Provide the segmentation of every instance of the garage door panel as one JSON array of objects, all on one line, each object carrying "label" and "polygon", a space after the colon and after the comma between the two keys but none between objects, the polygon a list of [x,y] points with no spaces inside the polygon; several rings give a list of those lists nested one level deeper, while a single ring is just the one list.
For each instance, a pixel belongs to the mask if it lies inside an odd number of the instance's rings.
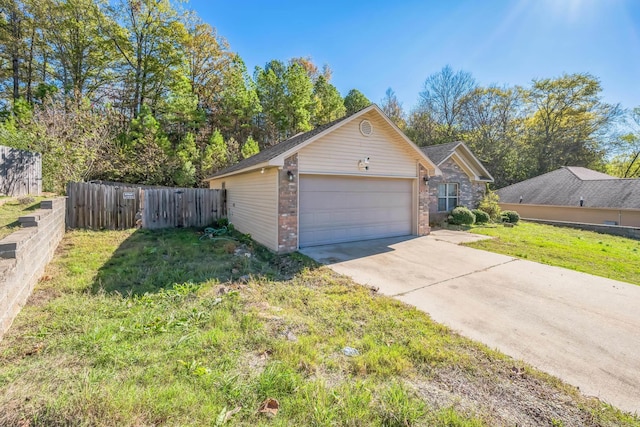
[{"label": "garage door panel", "polygon": [[324,176],[302,176],[300,184],[300,227],[300,247],[325,244],[406,235],[411,234],[412,213],[412,181],[398,179],[330,177]]}]

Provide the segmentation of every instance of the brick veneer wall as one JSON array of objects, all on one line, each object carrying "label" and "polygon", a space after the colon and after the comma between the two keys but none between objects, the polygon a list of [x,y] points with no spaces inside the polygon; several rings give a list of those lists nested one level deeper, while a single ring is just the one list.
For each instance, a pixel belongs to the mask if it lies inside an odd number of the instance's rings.
[{"label": "brick veneer wall", "polygon": [[420,174],[418,184],[419,191],[418,198],[418,235],[422,236],[430,234],[429,217],[430,213],[429,212],[429,183],[424,180],[428,176],[428,172],[421,164],[419,168]]},{"label": "brick veneer wall", "polygon": [[448,217],[448,212],[438,212],[438,184],[445,183],[456,183],[459,185],[458,204],[466,207],[470,209],[475,209],[484,196],[487,185],[483,182],[472,182],[469,177],[452,159],[449,159],[437,167],[442,171],[442,176],[431,177],[429,183],[429,194],[430,220],[432,224],[443,221]]},{"label": "brick veneer wall", "polygon": [[[283,168],[279,172],[278,195],[278,252],[283,253],[292,252],[297,250],[298,238],[298,190],[299,184],[298,163],[298,155],[296,153],[290,157],[285,159]],[[293,173],[293,180],[289,180],[288,172]]]},{"label": "brick veneer wall", "polygon": [[39,278],[43,273],[46,266],[53,256],[54,252],[65,232],[65,197],[42,201],[40,209],[20,218],[21,229],[0,240],[0,339],[9,328],[14,319],[26,302]]}]

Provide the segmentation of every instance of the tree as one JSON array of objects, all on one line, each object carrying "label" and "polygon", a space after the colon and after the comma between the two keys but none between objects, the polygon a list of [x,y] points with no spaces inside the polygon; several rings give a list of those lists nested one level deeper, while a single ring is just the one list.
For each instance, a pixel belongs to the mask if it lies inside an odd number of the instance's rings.
[{"label": "tree", "polygon": [[518,88],[501,88],[493,86],[486,88],[476,88],[463,99],[461,106],[461,124],[464,140],[474,153],[483,163],[492,174],[495,180],[495,186],[499,188],[525,179],[531,166],[526,156],[527,151],[522,137],[524,130],[523,125],[522,90]]},{"label": "tree", "polygon": [[338,90],[331,84],[327,80],[322,74],[317,79],[314,85],[313,94],[314,105],[313,106],[313,113],[311,119],[312,126],[318,126],[332,121],[344,116],[346,111],[343,100]]},{"label": "tree", "polygon": [[444,142],[440,140],[441,135],[445,134],[443,126],[439,124],[426,112],[415,109],[409,114],[406,129],[403,130],[407,136],[418,145],[421,146],[432,145]]},{"label": "tree", "polygon": [[243,160],[244,159],[248,158],[260,152],[257,142],[251,137],[249,137],[246,142],[242,145],[241,152]]},{"label": "tree", "polygon": [[196,181],[196,165],[200,160],[200,154],[197,149],[194,136],[192,133],[187,133],[182,140],[176,149],[175,156],[178,161],[178,166],[173,178],[174,182],[181,187],[189,187],[194,185]]},{"label": "tree", "polygon": [[358,111],[371,105],[371,101],[364,96],[359,90],[355,89],[351,89],[348,93],[344,100],[344,105],[346,110],[346,114],[350,115]]},{"label": "tree", "polygon": [[135,118],[141,113],[142,105],[149,105],[154,109],[155,105],[166,93],[169,81],[174,77],[173,73],[183,65],[181,53],[183,44],[187,38],[187,32],[176,11],[169,0],[118,0],[107,9],[114,24],[104,23],[120,56],[124,81],[124,89],[121,94],[125,105],[129,107],[130,113]]},{"label": "tree", "polygon": [[619,106],[603,103],[600,98],[601,87],[599,80],[588,74],[566,74],[558,78],[534,80],[532,86],[524,95],[530,117],[526,120],[527,144],[532,151],[531,156],[534,163],[534,175],[545,173],[566,165],[587,167],[597,169],[603,169],[605,151],[604,136],[609,127],[620,114]]},{"label": "tree", "polygon": [[113,156],[110,167],[103,171],[99,178],[131,183],[155,185],[170,185],[174,183],[174,173],[178,167],[171,156],[172,152],[171,144],[158,121],[153,115],[149,107],[145,105],[141,109],[139,116],[131,120],[130,129],[111,149]]},{"label": "tree", "polygon": [[229,156],[227,144],[225,142],[221,133],[216,129],[210,138],[202,156],[203,160],[201,169],[203,172],[203,177],[215,172],[225,167],[229,164]]},{"label": "tree", "polygon": [[607,165],[607,173],[623,178],[640,178],[640,107],[636,107],[633,111],[628,114],[630,119],[626,123],[630,131],[617,137],[609,148],[609,154],[613,155]]},{"label": "tree", "polygon": [[385,97],[382,99],[381,108],[386,115],[401,129],[404,129],[406,126],[405,116],[404,112],[402,108],[402,103],[400,103],[394,91],[389,87],[385,93]]},{"label": "tree", "polygon": [[220,92],[225,88],[225,74],[230,66],[237,56],[229,51],[229,46],[226,40],[218,35],[216,29],[198,19],[192,18],[187,24],[187,37],[184,43],[186,71],[193,93],[197,95],[200,107],[212,113],[216,109]]},{"label": "tree", "polygon": [[306,71],[297,61],[286,66],[281,61],[271,60],[264,68],[256,67],[255,73],[256,91],[262,107],[262,113],[260,117],[260,124],[263,130],[263,146],[272,145],[297,133],[311,129],[310,121],[313,104],[312,96],[313,92],[313,84]]},{"label": "tree", "polygon": [[43,187],[47,190],[63,194],[67,181],[83,181],[92,178],[97,171],[101,169],[105,160],[102,156],[106,146],[115,136],[109,122],[110,110],[93,108],[87,100],[69,106],[63,99],[47,99],[41,106],[34,111],[33,122],[29,126],[35,136],[34,142],[30,149],[41,152],[43,156]]},{"label": "tree", "polygon": [[37,80],[38,57],[39,51],[43,46],[42,35],[38,25],[42,18],[34,13],[38,10],[39,1],[26,0],[0,0],[0,60],[3,65],[0,69],[0,77],[3,82],[7,101],[14,103],[21,97],[25,98],[30,104],[33,100],[33,95]]},{"label": "tree", "polygon": [[465,97],[475,88],[476,84],[470,73],[463,71],[454,71],[448,64],[439,72],[431,75],[425,81],[423,90],[419,95],[419,105],[412,115],[424,115],[436,124],[437,134],[432,137],[436,139],[426,143],[452,142],[460,138],[460,126],[462,103]]},{"label": "tree", "polygon": [[238,55],[234,54],[223,75],[223,85],[214,109],[209,110],[211,126],[220,130],[225,138],[234,138],[238,140],[245,140],[254,132],[258,131],[255,127],[255,121],[262,109],[256,90],[256,86],[249,76],[244,63]]},{"label": "tree", "polygon": [[107,20],[94,0],[65,0],[59,1],[49,0],[41,2],[39,13],[42,17],[44,35],[51,49],[51,63],[54,67],[52,73],[66,98],[73,98],[77,104],[86,97],[94,101],[104,96],[104,87],[110,83],[113,77],[111,72],[114,62],[115,50],[101,24]]},{"label": "tree", "polygon": [[313,83],[315,84],[320,77],[323,77],[328,83],[331,79],[332,75],[332,71],[327,64],[323,65],[322,69],[319,69],[313,62],[312,57],[294,57],[289,60],[289,65],[297,64],[301,66],[305,71]]}]

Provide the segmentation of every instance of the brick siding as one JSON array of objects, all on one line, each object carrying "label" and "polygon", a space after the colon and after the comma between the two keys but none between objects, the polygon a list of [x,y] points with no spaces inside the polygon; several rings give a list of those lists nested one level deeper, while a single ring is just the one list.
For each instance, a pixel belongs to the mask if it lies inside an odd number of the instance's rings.
[{"label": "brick siding", "polygon": [[429,181],[429,196],[430,218],[431,224],[442,222],[447,218],[449,212],[438,212],[438,184],[447,183],[458,183],[458,205],[472,209],[476,208],[484,196],[487,185],[483,182],[472,182],[467,175],[452,159],[449,159],[437,167],[442,171],[442,176],[431,177]]},{"label": "brick siding", "polygon": [[429,183],[425,181],[425,177],[428,176],[428,171],[420,164],[420,172],[418,189],[419,187],[418,204],[418,230],[417,234],[420,236],[428,235],[430,233],[429,218],[430,213],[429,210],[430,199],[429,201]]},{"label": "brick siding", "polygon": [[[282,253],[293,252],[297,250],[298,240],[298,190],[299,184],[298,163],[298,155],[295,154],[285,160],[283,168],[279,172],[278,195],[278,253]],[[293,174],[293,180],[289,179],[288,171]]]}]

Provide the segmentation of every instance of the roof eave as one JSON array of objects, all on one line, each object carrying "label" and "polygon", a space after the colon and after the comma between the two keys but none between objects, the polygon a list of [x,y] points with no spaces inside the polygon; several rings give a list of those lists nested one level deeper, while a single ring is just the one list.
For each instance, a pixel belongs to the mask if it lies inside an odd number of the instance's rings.
[{"label": "roof eave", "polygon": [[[466,145],[461,141],[456,145],[452,151],[440,164],[453,155],[459,147],[463,147],[466,153],[470,156],[474,163],[476,168],[480,173],[476,173],[476,181],[490,182],[494,182],[494,178],[488,171],[480,161]],[[482,179],[480,178],[484,177],[488,177],[488,180]],[[469,167],[473,168],[470,164]]]},{"label": "roof eave", "polygon": [[203,182],[208,182],[219,179],[234,175],[250,172],[256,169],[260,169],[265,168],[271,166],[268,162],[263,162],[258,164],[249,166],[245,168],[219,175],[214,175],[210,177],[203,179]]},{"label": "roof eave", "polygon": [[341,121],[317,134],[300,144],[292,148],[269,160],[268,165],[273,166],[282,167],[284,164],[284,160],[299,151],[303,148],[338,128],[343,126],[375,109],[383,119],[402,137],[405,142],[409,144],[418,155],[421,163],[427,170],[431,176],[440,176],[442,173],[436,164],[431,161],[422,150],[405,135],[386,115],[375,103],[351,116],[345,120]]},{"label": "roof eave", "polygon": [[284,160],[297,152],[311,143],[315,141],[336,129],[350,122],[377,107],[374,103],[363,109],[357,113],[345,119],[322,131],[301,143],[278,155],[268,161],[269,165],[280,167],[284,165]]},{"label": "roof eave", "polygon": [[418,155],[421,163],[427,170],[431,176],[442,176],[442,172],[436,164],[411,140],[407,136],[377,105],[373,104],[372,107],[374,107],[388,124],[399,133],[403,140],[409,144]]}]

